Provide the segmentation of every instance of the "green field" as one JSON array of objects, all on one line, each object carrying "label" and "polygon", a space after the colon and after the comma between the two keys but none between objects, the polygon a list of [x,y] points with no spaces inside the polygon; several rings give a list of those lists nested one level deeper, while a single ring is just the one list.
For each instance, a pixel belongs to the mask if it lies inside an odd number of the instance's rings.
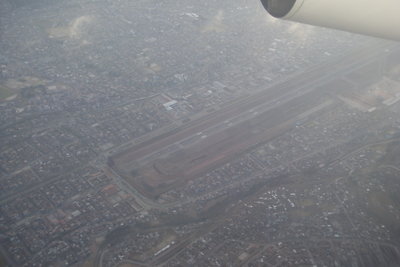
[{"label": "green field", "polygon": [[11,92],[13,91],[5,87],[1,86],[0,87],[0,100],[3,100],[13,95],[15,93]]}]

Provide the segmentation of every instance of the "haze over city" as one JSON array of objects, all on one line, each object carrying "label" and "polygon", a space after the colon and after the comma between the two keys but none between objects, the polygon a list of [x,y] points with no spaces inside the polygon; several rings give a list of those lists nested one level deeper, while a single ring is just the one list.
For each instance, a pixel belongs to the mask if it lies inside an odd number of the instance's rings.
[{"label": "haze over city", "polygon": [[400,68],[400,44],[396,42],[276,19],[269,15],[258,0],[173,0],[0,0],[0,266],[102,266],[106,267],[168,266],[400,266]]}]

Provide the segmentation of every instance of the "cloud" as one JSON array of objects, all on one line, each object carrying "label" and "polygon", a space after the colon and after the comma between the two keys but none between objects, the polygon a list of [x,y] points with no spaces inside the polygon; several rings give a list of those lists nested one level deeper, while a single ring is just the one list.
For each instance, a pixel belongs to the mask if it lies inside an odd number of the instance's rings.
[{"label": "cloud", "polygon": [[225,25],[223,24],[224,18],[224,12],[223,10],[219,10],[217,14],[211,19],[209,23],[207,23],[205,27],[202,30],[203,33],[208,32],[217,32],[217,33],[225,31]]},{"label": "cloud", "polygon": [[[85,26],[92,23],[94,21],[94,17],[92,16],[82,16],[77,18],[70,22],[68,26],[64,27],[59,27],[51,28],[48,30],[49,38],[64,39],[75,39],[77,40],[84,39],[86,34],[84,30]],[[85,39],[84,42],[85,44]]]}]

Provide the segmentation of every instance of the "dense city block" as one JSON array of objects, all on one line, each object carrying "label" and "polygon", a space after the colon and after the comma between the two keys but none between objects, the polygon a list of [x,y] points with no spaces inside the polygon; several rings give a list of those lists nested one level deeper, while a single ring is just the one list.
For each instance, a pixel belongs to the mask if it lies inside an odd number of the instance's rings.
[{"label": "dense city block", "polygon": [[236,0],[176,1],[130,0],[65,0],[11,1],[3,0],[0,6],[0,266],[341,266],[399,266],[400,259],[400,44],[352,34],[275,20],[267,15],[258,1]]}]

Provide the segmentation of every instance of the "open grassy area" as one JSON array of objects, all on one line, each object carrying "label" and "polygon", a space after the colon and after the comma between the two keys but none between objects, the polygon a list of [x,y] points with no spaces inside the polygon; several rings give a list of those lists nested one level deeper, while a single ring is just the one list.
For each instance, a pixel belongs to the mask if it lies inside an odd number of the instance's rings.
[{"label": "open grassy area", "polygon": [[3,100],[13,95],[14,94],[12,90],[6,87],[2,86],[0,86],[0,100]]}]

